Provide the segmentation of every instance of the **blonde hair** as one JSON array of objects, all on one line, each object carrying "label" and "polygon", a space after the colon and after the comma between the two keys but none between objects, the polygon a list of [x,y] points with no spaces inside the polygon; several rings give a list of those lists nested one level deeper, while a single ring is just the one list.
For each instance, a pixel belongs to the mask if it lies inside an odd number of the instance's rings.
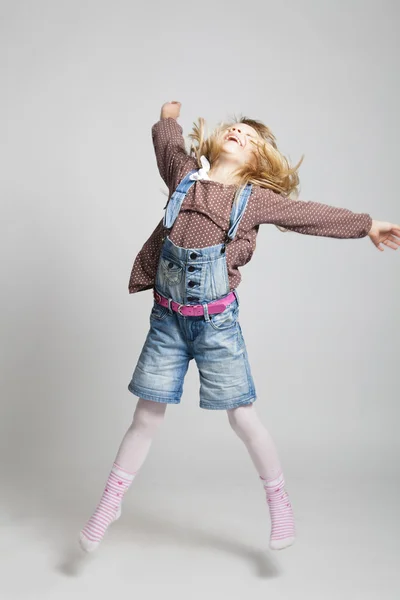
[{"label": "blonde hair", "polygon": [[[270,189],[286,198],[297,199],[299,192],[299,178],[297,172],[303,160],[303,156],[295,167],[291,167],[288,160],[278,149],[275,137],[269,128],[260,121],[243,116],[237,118],[233,116],[229,122],[220,122],[210,135],[206,136],[206,126],[205,121],[202,117],[198,117],[198,124],[194,123],[193,131],[187,136],[192,139],[189,154],[196,158],[199,168],[202,167],[200,158],[203,154],[212,165],[221,153],[221,141],[224,134],[233,124],[242,123],[252,127],[256,130],[259,136],[257,142],[250,140],[254,147],[254,164],[247,163],[236,170],[234,174],[238,182],[238,188],[235,194],[235,202],[244,188],[249,183]],[[282,227],[276,226],[282,232],[290,231]]]}]

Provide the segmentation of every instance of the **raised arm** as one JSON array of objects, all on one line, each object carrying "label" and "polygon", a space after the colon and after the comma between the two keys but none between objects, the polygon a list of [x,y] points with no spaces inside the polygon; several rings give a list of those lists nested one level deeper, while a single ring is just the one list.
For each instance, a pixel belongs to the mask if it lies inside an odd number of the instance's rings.
[{"label": "raised arm", "polygon": [[183,163],[187,161],[188,157],[185,147],[182,128],[176,121],[180,114],[181,103],[175,101],[166,103],[162,106],[159,121],[152,126],[152,136],[158,168],[161,176],[170,190],[175,184],[178,172]]},{"label": "raised arm", "polygon": [[336,238],[363,238],[370,232],[373,221],[372,217],[366,213],[355,213],[349,210],[315,202],[289,199],[269,189],[259,187],[255,189],[258,224],[267,223],[278,225],[295,232],[308,235],[321,236]]}]

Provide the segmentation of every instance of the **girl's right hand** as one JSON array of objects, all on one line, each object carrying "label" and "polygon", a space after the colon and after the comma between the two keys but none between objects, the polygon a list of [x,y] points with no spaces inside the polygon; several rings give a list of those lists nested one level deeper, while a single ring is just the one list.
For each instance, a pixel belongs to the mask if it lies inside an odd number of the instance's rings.
[{"label": "girl's right hand", "polygon": [[165,103],[162,107],[160,117],[161,119],[168,118],[172,118],[177,119],[180,115],[180,113],[181,103],[177,101],[173,101]]}]

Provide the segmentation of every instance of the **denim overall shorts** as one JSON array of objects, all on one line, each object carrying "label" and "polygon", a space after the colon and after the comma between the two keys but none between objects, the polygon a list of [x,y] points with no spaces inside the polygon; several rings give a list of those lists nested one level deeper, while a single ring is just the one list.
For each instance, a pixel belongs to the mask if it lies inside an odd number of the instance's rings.
[{"label": "denim overall shorts", "polygon": [[[182,396],[184,379],[191,359],[195,360],[198,369],[200,382],[199,405],[205,409],[230,409],[254,402],[256,398],[255,390],[244,339],[238,319],[239,313],[239,297],[234,289],[235,299],[221,313],[208,314],[207,303],[222,298],[230,293],[225,250],[227,243],[234,239],[253,187],[249,183],[233,205],[230,217],[230,226],[225,243],[201,248],[185,248],[175,245],[167,234],[164,238],[155,279],[155,291],[166,298],[181,304],[203,304],[204,316],[184,316],[168,307],[161,306],[154,300],[150,315],[150,328],[127,390],[141,398],[162,403],[179,404]],[[171,230],[188,190],[196,182],[190,178],[193,170],[181,181],[166,207],[163,224],[166,230]]]}]

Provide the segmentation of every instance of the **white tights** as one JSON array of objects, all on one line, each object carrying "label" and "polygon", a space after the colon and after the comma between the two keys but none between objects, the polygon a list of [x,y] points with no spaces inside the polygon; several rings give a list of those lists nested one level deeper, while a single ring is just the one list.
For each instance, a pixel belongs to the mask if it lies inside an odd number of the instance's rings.
[{"label": "white tights", "polygon": [[245,445],[256,469],[259,475],[266,480],[271,480],[277,478],[282,472],[281,466],[277,450],[274,441],[266,428],[261,421],[256,411],[254,404],[249,404],[233,409],[227,411],[229,421],[232,428]]},{"label": "white tights", "polygon": [[132,423],[126,433],[120,445],[115,461],[120,467],[131,473],[136,473],[142,465],[149,451],[153,438],[164,419],[167,404],[145,400],[140,398],[136,406]]},{"label": "white tights", "polygon": [[[250,404],[227,410],[228,419],[232,428],[245,445],[259,475],[265,479],[270,480],[275,479],[282,471],[276,447],[269,433],[258,417],[254,405]],[[136,407],[132,423],[122,441],[115,460],[116,464],[130,473],[136,473],[143,464],[148,453],[154,436],[164,419],[167,404],[145,400],[140,398]]]}]

